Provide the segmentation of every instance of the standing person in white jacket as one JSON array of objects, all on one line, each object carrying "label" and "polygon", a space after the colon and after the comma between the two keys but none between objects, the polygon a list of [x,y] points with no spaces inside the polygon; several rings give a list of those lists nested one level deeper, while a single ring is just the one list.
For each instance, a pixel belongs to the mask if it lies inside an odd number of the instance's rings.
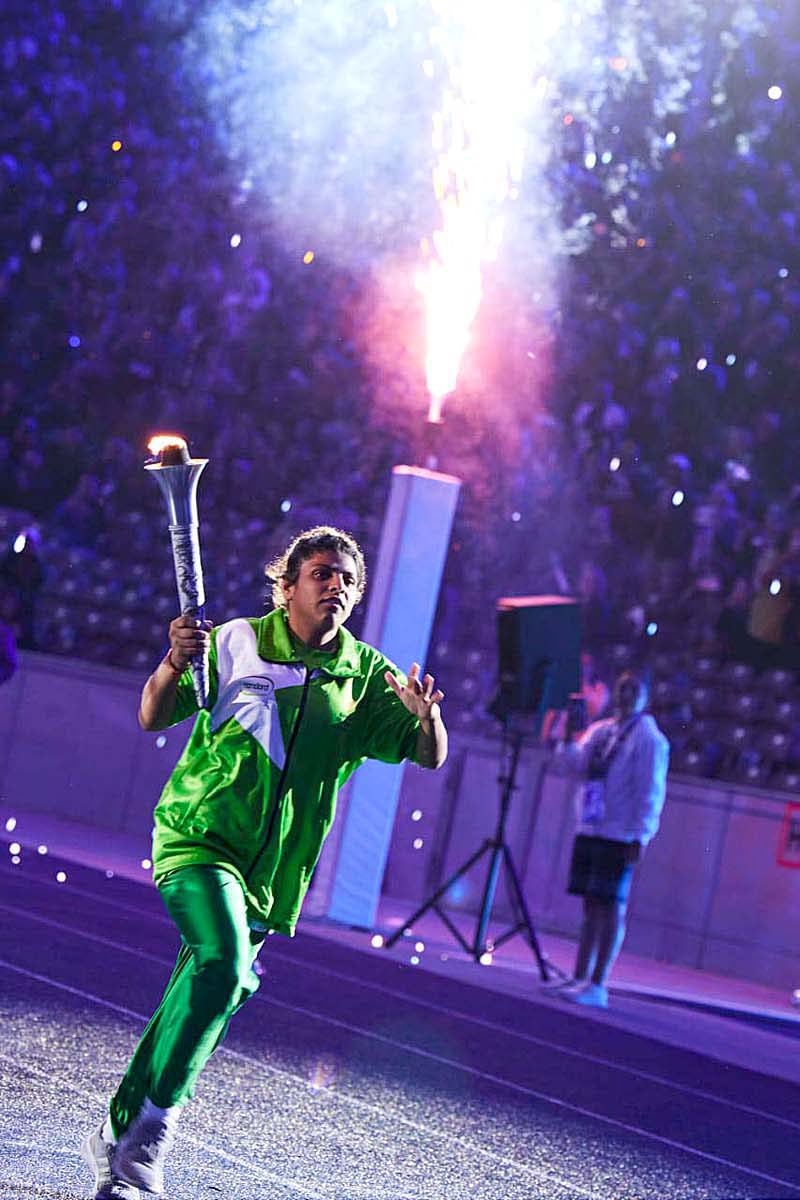
[{"label": "standing person in white jacket", "polygon": [[648,691],[641,677],[630,671],[619,676],[613,691],[614,717],[592,723],[576,743],[565,744],[561,751],[584,777],[579,796],[581,810],[572,855],[567,892],[583,897],[583,919],[573,977],[549,985],[564,998],[581,1005],[604,1008],[608,1005],[607,979],[624,940],[626,911],[634,865],[639,861],[643,849],[656,833],[665,796],[669,743],[652,716],[644,712]]}]

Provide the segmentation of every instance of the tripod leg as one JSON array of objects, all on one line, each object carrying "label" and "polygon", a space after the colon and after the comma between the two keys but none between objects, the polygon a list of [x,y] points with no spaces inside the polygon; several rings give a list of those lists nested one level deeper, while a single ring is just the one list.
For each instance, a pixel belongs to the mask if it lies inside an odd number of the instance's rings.
[{"label": "tripod leg", "polygon": [[503,860],[503,843],[492,842],[492,854],[489,871],[487,876],[472,952],[477,962],[486,950],[486,936],[499,878],[500,870]]},{"label": "tripod leg", "polygon": [[546,982],[548,978],[548,971],[527,906],[522,888],[509,847],[504,843],[502,849],[503,856],[511,886],[511,893],[520,917],[520,923],[524,930],[538,963],[541,979]]},{"label": "tripod leg", "polygon": [[428,900],[406,920],[402,924],[384,943],[387,948],[392,946],[402,935],[405,929],[412,925],[426,912],[436,906],[438,902],[458,879],[467,872],[494,843],[487,839],[450,877]]}]

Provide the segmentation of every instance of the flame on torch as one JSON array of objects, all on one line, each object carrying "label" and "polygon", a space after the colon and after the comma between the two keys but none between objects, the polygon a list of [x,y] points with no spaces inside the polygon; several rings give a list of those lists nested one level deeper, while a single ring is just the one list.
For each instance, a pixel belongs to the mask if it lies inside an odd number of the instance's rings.
[{"label": "flame on torch", "polygon": [[[530,0],[501,0],[499,5],[487,5],[484,0],[430,0],[439,21],[430,31],[431,45],[438,50],[447,70],[440,110],[434,114],[432,143],[436,156],[433,172],[434,193],[441,213],[441,227],[422,246],[428,260],[416,279],[426,305],[426,378],[430,396],[429,421],[440,422],[443,400],[456,386],[460,364],[482,296],[482,265],[495,259],[502,236],[505,204],[516,198],[523,158],[526,116],[531,101],[533,60]],[[427,75],[435,73],[430,58],[423,64]]]},{"label": "flame on torch", "polygon": [[148,449],[153,456],[159,455],[164,449],[169,448],[188,449],[186,440],[179,435],[164,434],[153,436],[148,443]]}]

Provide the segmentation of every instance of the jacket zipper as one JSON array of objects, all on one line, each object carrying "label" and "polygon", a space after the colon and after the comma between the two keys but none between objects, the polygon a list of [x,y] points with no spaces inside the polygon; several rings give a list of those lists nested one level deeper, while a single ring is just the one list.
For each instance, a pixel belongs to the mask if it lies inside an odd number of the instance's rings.
[{"label": "jacket zipper", "polygon": [[[247,882],[256,865],[267,849],[272,838],[275,820],[281,805],[291,759],[297,736],[306,705],[311,676],[310,668],[305,665],[305,676],[300,703],[290,737],[284,763],[278,783],[275,802],[268,826],[266,836],[255,857],[245,873],[244,877]],[[279,719],[276,700],[276,719]]]}]

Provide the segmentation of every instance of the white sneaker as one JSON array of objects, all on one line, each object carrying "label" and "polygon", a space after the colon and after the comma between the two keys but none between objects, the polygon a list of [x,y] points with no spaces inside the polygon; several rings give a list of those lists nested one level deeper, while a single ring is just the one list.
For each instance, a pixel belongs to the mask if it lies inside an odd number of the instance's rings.
[{"label": "white sneaker", "polygon": [[579,990],[565,993],[564,998],[576,1004],[604,1009],[608,1008],[608,992],[606,987],[593,983],[588,983]]},{"label": "white sneaker", "polygon": [[103,1136],[103,1127],[87,1135],[81,1145],[81,1155],[93,1171],[95,1178],[95,1193],[94,1200],[139,1200],[139,1193],[137,1188],[119,1178],[113,1170],[113,1160],[116,1147],[112,1143],[105,1140]]},{"label": "white sneaker", "polygon": [[161,1196],[164,1189],[164,1161],[174,1142],[175,1130],[181,1107],[176,1105],[166,1109],[160,1108],[147,1099],[140,1112],[118,1141],[113,1158],[114,1171],[123,1180],[149,1195]]}]

